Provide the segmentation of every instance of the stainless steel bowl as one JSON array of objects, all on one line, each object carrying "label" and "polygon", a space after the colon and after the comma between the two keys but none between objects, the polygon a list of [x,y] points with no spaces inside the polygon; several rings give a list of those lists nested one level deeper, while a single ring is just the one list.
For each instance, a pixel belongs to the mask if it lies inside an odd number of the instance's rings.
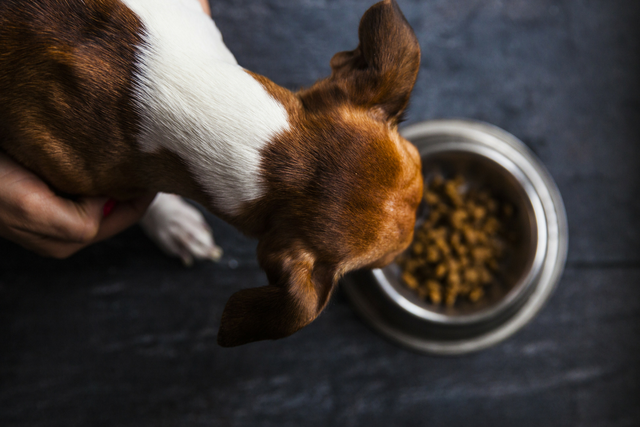
[{"label": "stainless steel bowl", "polygon": [[400,270],[396,264],[372,271],[359,271],[344,277],[343,288],[358,312],[377,330],[394,341],[420,351],[439,354],[460,354],[485,348],[507,338],[531,320],[551,294],[561,275],[566,257],[568,239],[565,210],[560,194],[548,172],[524,144],[508,133],[488,124],[463,120],[435,120],[421,123],[405,128],[402,135],[416,145],[421,153],[425,178],[437,172],[450,176],[460,173],[470,182],[490,188],[493,194],[514,204],[516,214],[511,228],[516,231],[518,237],[501,270],[501,286],[496,285],[488,289],[487,296],[480,304],[461,303],[452,308],[436,307],[422,300],[399,282]]}]

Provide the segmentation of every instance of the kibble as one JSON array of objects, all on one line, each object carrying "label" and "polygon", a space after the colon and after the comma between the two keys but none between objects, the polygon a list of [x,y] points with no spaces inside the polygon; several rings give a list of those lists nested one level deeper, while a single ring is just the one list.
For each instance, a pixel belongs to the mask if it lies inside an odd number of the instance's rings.
[{"label": "kibble", "polygon": [[401,279],[406,286],[416,292],[420,298],[427,300],[436,305],[454,306],[456,302],[465,299],[473,303],[479,303],[486,294],[486,287],[494,281],[507,246],[505,237],[506,233],[504,222],[514,215],[514,209],[511,204],[501,203],[488,192],[471,190],[462,175],[448,180],[439,174],[427,182],[423,198],[428,208],[426,219],[416,232],[414,241],[408,251],[398,257],[397,262],[402,269]]}]

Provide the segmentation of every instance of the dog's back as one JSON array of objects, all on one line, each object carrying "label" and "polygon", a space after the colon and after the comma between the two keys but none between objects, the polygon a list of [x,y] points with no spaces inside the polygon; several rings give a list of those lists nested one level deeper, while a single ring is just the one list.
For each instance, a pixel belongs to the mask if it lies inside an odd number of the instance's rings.
[{"label": "dog's back", "polygon": [[[37,173],[60,191],[78,194],[99,194],[106,189],[97,187],[94,183],[106,181],[99,174],[111,174],[113,166],[121,159],[135,159],[130,136],[136,134],[137,118],[131,99],[136,50],[141,42],[139,20],[118,0],[88,0],[84,1],[36,0],[32,1],[11,0],[0,3],[0,147],[20,162]],[[69,158],[79,158],[75,150],[81,150],[83,160],[90,153],[89,162],[68,162]]]}]

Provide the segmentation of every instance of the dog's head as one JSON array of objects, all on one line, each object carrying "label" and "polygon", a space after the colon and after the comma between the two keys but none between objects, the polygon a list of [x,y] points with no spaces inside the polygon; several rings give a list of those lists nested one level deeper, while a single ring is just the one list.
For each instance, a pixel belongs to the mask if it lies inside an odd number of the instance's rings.
[{"label": "dog's head", "polygon": [[413,236],[416,209],[423,193],[420,158],[416,149],[398,134],[397,126],[406,107],[419,70],[420,50],[416,37],[394,0],[386,0],[371,7],[362,18],[359,29],[359,45],[355,50],[336,54],[331,61],[332,75],[293,96],[287,108],[293,126],[265,149],[263,166],[268,192],[267,224],[258,244],[258,258],[268,277],[269,286],[243,290],[232,295],[224,310],[217,342],[224,346],[233,346],[264,339],[275,339],[288,336],[313,321],[326,305],[338,279],[348,271],[363,267],[379,267],[387,264],[410,243]]}]

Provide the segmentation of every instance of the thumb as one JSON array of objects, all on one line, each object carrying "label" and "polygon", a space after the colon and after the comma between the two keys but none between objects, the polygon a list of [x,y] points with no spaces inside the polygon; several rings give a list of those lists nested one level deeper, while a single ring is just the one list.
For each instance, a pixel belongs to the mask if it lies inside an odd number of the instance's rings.
[{"label": "thumb", "polygon": [[99,241],[112,236],[122,231],[137,222],[145,213],[147,208],[155,197],[156,193],[149,193],[140,197],[125,201],[116,201],[109,199],[99,206],[100,215],[104,215],[101,219],[100,227],[94,241]]},{"label": "thumb", "polygon": [[56,219],[49,222],[53,229],[57,229],[57,233],[51,233],[52,237],[56,237],[69,241],[80,243],[86,243],[91,241],[95,238],[99,231],[103,215],[103,205],[109,200],[105,197],[98,197],[84,198],[77,200],[72,200],[60,197],[52,197],[48,200],[50,216]]}]

